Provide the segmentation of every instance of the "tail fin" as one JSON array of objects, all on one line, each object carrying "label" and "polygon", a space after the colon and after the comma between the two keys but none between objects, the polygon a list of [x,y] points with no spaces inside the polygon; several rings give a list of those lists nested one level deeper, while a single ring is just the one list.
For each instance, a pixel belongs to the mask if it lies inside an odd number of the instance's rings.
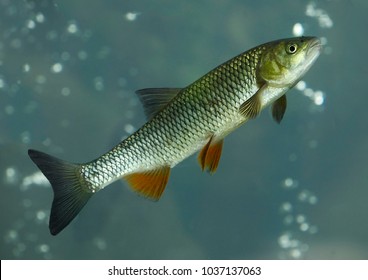
[{"label": "tail fin", "polygon": [[54,192],[54,197],[52,205],[49,224],[49,228],[52,235],[56,235],[66,227],[75,217],[81,210],[93,194],[83,183],[83,181],[78,172],[80,165],[67,162],[56,158],[45,153],[29,149],[28,154],[33,161],[47,178],[51,184]]}]

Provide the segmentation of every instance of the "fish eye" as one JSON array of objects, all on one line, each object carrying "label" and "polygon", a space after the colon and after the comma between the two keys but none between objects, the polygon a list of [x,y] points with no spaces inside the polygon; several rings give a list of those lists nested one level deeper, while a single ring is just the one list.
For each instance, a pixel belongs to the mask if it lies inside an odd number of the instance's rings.
[{"label": "fish eye", "polygon": [[296,52],[298,48],[297,44],[293,43],[289,44],[288,44],[286,48],[286,52],[289,54],[294,54]]}]

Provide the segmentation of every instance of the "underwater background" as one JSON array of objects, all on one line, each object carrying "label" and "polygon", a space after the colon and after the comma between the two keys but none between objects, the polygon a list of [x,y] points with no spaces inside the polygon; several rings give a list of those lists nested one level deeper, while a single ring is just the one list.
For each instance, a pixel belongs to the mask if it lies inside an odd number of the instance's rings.
[{"label": "underwater background", "polygon": [[[367,48],[368,40],[366,35],[368,2],[363,0],[299,1],[246,1],[92,0],[88,1],[58,0],[0,0],[0,259],[368,259],[368,135]],[[287,93],[288,107],[282,123],[278,125],[272,119],[268,110],[264,110],[258,118],[247,123],[226,138],[218,171],[213,176],[202,172],[194,155],[172,169],[168,187],[159,202],[152,202],[133,193],[123,181],[114,183],[93,197],[75,220],[58,237],[51,236],[48,229],[48,221],[53,194],[50,185],[26,154],[29,148],[37,149],[72,162],[86,162],[98,157],[141,126],[146,120],[134,90],[149,87],[184,87],[220,64],[240,53],[262,43],[277,39],[301,35],[321,37],[324,47],[321,56],[299,84]]]}]

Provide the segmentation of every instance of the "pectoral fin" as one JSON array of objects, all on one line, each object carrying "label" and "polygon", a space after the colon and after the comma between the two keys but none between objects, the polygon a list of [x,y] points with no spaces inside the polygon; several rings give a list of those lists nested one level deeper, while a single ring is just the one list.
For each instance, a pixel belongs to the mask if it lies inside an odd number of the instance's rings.
[{"label": "pectoral fin", "polygon": [[213,135],[208,142],[202,149],[199,154],[198,159],[200,165],[202,169],[203,170],[207,169],[210,173],[214,173],[216,170],[218,166],[222,151],[223,143],[223,139],[222,139],[218,141],[213,141]]},{"label": "pectoral fin", "polygon": [[284,114],[286,110],[287,104],[287,100],[285,95],[283,95],[273,103],[272,108],[272,115],[274,119],[277,123],[280,123],[283,118]]},{"label": "pectoral fin", "polygon": [[164,166],[159,168],[152,170],[142,172],[138,172],[134,173],[124,176],[128,183],[132,188],[133,190],[146,197],[150,198],[154,200],[158,200],[161,196],[164,190],[169,178],[170,172],[170,167]]},{"label": "pectoral fin", "polygon": [[260,100],[261,95],[265,88],[266,88],[267,84],[265,83],[266,84],[262,85],[256,93],[242,104],[239,109],[240,113],[244,116],[250,119],[254,118],[260,113],[261,109],[261,98]]},{"label": "pectoral fin", "polygon": [[164,107],[180,92],[181,88],[146,88],[148,89],[143,89],[135,91],[143,105],[146,116],[149,121],[154,115],[155,115]]}]

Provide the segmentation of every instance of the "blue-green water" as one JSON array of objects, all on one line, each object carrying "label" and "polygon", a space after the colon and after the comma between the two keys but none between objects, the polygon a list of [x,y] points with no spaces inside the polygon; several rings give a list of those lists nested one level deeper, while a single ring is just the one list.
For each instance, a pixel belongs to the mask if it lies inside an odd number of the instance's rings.
[{"label": "blue-green water", "polygon": [[[45,1],[0,0],[0,258],[5,259],[307,259],[368,259],[368,142],[366,36],[368,2],[364,1],[162,1],[78,1],[66,0]],[[267,111],[226,138],[219,170],[212,176],[201,172],[194,156],[174,168],[166,191],[158,203],[151,202],[130,191],[124,182],[115,183],[93,197],[75,221],[55,238],[48,232],[48,219],[52,197],[51,187],[27,156],[27,148],[39,149],[69,161],[86,162],[105,152],[144,123],[144,115],[134,90],[147,87],[181,87],[187,85],[219,64],[247,49],[268,41],[302,34],[322,37],[324,44],[323,53],[297,88],[288,93],[288,109],[281,125],[275,124]]]}]

